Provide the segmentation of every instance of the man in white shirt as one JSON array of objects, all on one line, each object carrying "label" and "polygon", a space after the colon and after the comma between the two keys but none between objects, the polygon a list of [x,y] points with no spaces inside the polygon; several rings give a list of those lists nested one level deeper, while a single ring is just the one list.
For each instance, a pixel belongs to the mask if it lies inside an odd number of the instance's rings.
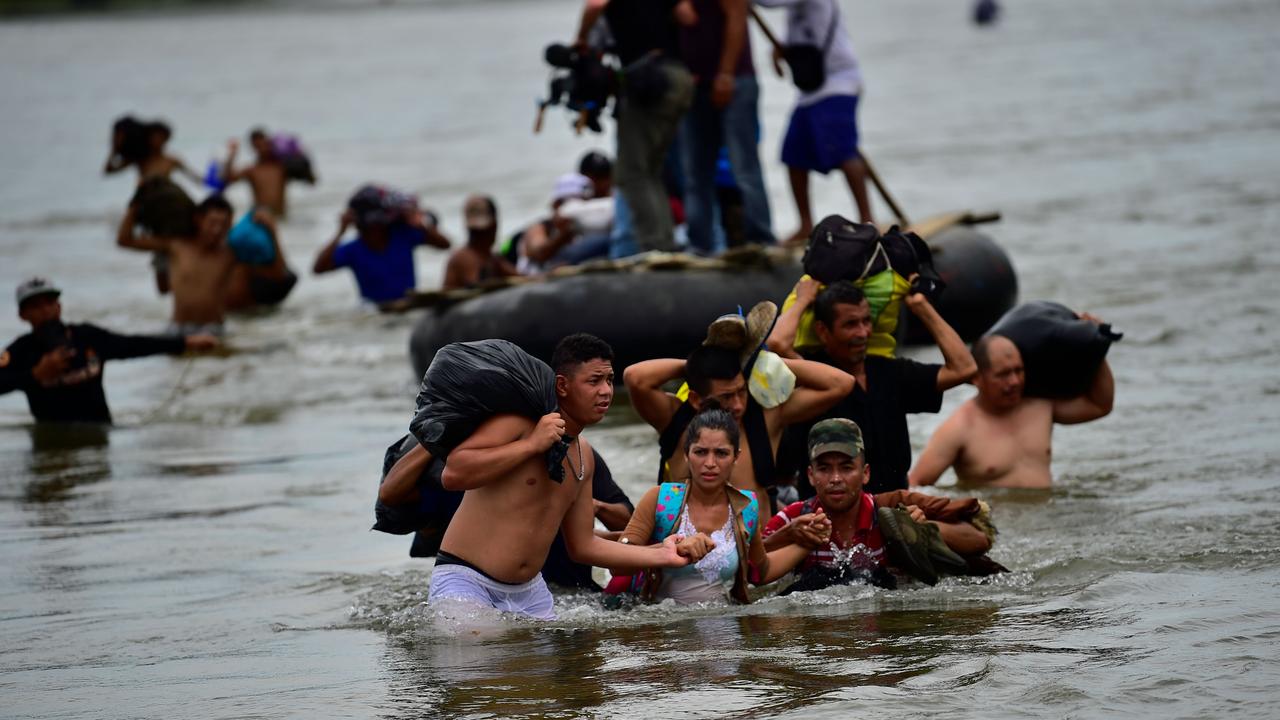
[{"label": "man in white shirt", "polygon": [[[870,223],[872,218],[866,186],[867,171],[858,149],[856,111],[862,86],[862,78],[851,40],[846,32],[836,0],[753,0],[756,4],[765,7],[786,7],[788,21],[786,45],[809,45],[821,50],[825,73],[824,83],[814,90],[799,93],[781,151],[782,161],[788,167],[790,183],[800,220],[800,228],[789,238],[788,243],[804,243],[813,228],[809,194],[809,172],[814,171],[825,174],[837,168],[845,175],[859,213],[861,222]],[[775,52],[775,67],[780,58]]]}]

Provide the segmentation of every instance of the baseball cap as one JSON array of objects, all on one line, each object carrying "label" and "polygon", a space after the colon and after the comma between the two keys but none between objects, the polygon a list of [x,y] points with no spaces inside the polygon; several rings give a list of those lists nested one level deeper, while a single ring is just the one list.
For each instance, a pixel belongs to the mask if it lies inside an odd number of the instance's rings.
[{"label": "baseball cap", "polygon": [[592,194],[594,185],[592,181],[584,175],[576,173],[569,173],[559,177],[556,181],[551,202],[555,202],[572,198],[589,198]]},{"label": "baseball cap", "polygon": [[861,430],[855,422],[846,418],[833,418],[818,422],[811,429],[808,436],[808,451],[810,463],[827,452],[838,452],[853,458],[858,457],[863,451],[864,446]]},{"label": "baseball cap", "polygon": [[612,169],[612,163],[607,156],[598,151],[590,151],[581,158],[578,169],[579,173],[585,176],[593,177],[611,175]]},{"label": "baseball cap", "polygon": [[19,308],[26,301],[35,297],[48,294],[59,295],[63,291],[46,278],[40,277],[33,277],[17,285],[15,293],[15,298]]},{"label": "baseball cap", "polygon": [[467,229],[472,230],[486,230],[496,227],[496,218],[493,204],[491,199],[485,196],[473,195],[468,198],[464,205],[464,216]]}]

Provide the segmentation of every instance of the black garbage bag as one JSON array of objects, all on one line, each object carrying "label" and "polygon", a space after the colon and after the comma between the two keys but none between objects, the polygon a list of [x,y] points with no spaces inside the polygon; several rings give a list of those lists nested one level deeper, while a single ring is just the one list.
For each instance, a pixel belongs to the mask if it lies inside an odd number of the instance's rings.
[{"label": "black garbage bag", "polygon": [[1005,314],[986,334],[1005,336],[1017,346],[1021,354],[1025,370],[1025,395],[1046,398],[1067,398],[1080,396],[1088,390],[1109,350],[1111,343],[1120,339],[1122,334],[1114,331],[1109,324],[1098,324],[1078,318],[1075,312],[1060,304],[1047,301],[1034,301],[1017,306]]},{"label": "black garbage bag", "polygon": [[139,185],[131,201],[135,209],[135,221],[155,237],[193,237],[196,231],[194,219],[195,203],[182,188],[167,178],[155,176],[146,180]]},{"label": "black garbage bag", "polygon": [[[425,373],[418,396],[415,416],[410,424],[410,431],[433,456],[442,460],[485,421],[497,414],[516,414],[536,420],[556,410],[555,375],[549,366],[508,341],[492,339],[479,341],[452,343],[440,349]],[[572,439],[566,436],[547,452],[547,469],[553,480],[562,481],[564,477],[563,460]]]},{"label": "black garbage bag", "polygon": [[[445,462],[433,457],[416,481],[416,486],[419,492],[419,500],[401,505],[388,505],[379,500],[375,500],[375,523],[371,529],[390,534],[402,535],[423,531],[430,533],[433,529],[441,536],[460,503],[463,493],[444,489],[440,481]],[[388,447],[385,453],[380,482],[384,481],[393,466],[419,442],[407,433]]]}]

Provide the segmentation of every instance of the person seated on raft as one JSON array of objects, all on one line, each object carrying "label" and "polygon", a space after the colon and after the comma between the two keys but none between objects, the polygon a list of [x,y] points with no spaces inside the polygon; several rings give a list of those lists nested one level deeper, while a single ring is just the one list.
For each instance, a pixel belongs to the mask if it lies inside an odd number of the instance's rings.
[{"label": "person seated on raft", "polygon": [[[820,291],[816,280],[802,278],[795,287],[796,302],[782,314],[768,339],[768,347],[782,357],[800,357],[794,346],[801,315],[811,306],[814,313],[814,329],[823,347],[809,358],[840,370],[856,380],[856,384],[819,418],[844,417],[854,420],[864,432],[868,462],[877,472],[868,489],[871,493],[908,488],[907,474],[911,464],[911,447],[906,418],[907,413],[939,412],[943,392],[967,381],[976,371],[976,364],[957,332],[943,319],[922,292],[910,291],[902,301],[936,341],[944,359],[943,365],[921,363],[905,358],[882,357],[868,353],[874,329],[870,305],[862,290],[849,281],[838,281]],[[804,447],[812,422],[801,424],[789,430],[777,459],[785,474],[799,471],[805,464]],[[801,476],[801,498],[813,495]]]},{"label": "person seated on raft", "polygon": [[238,259],[232,274],[227,291],[227,311],[242,311],[281,304],[297,283],[297,275],[288,267],[278,236],[278,227],[270,211],[264,208],[256,208],[251,214],[234,225],[228,236],[228,242]]},{"label": "person seated on raft", "polygon": [[[960,486],[1048,488],[1052,483],[1051,464],[1053,425],[1085,423],[1106,416],[1112,411],[1115,389],[1114,379],[1108,363],[1103,361],[1086,393],[1078,397],[1057,400],[1024,396],[1025,375],[1021,353],[1012,341],[1000,335],[987,335],[974,342],[972,353],[979,369],[973,382],[979,392],[954,411],[932,435],[909,477],[911,486],[933,485],[948,467],[954,467]],[[1078,316],[1096,324],[1101,322],[1095,317],[1086,313]]]},{"label": "person seated on raft", "polygon": [[287,209],[286,191],[289,178],[283,159],[277,157],[272,141],[265,129],[258,127],[250,131],[248,137],[256,155],[255,160],[251,165],[237,169],[234,165],[240,146],[238,139],[233,138],[227,142],[227,157],[223,164],[221,178],[224,188],[242,180],[250,184],[254,200],[254,207],[267,207],[277,218],[285,218]]},{"label": "person seated on raft", "polygon": [[[983,556],[991,547],[995,531],[987,519],[985,507],[975,499],[955,500],[899,490],[872,495],[864,491],[872,468],[866,463],[861,429],[851,419],[835,418],[817,422],[808,434],[808,478],[817,495],[813,498],[788,505],[768,520],[763,531],[765,549],[773,550],[795,544],[810,549],[800,568],[801,578],[784,592],[821,589],[826,586],[860,580],[891,588],[897,582],[886,573],[885,542],[909,545],[900,525],[928,523],[928,527],[907,528],[916,544],[905,555],[913,561],[901,569],[930,583],[936,582],[938,569],[969,574],[986,574],[1003,568]],[[903,505],[908,514],[889,521],[899,529],[887,533],[878,516],[878,510],[896,508]],[[932,556],[941,553],[942,557],[935,563]]]},{"label": "person seated on raft", "polygon": [[164,353],[176,355],[184,352],[212,350],[221,343],[210,335],[189,335],[185,337],[121,335],[88,323],[63,324],[62,320],[61,289],[45,278],[31,278],[17,286],[15,293],[19,318],[31,325],[31,332],[17,338],[0,353],[0,395],[16,390],[25,392],[31,413],[38,423],[112,423],[103,386],[103,370],[107,361],[142,357]]},{"label": "person seated on raft", "polygon": [[608,198],[592,200],[593,184],[585,175],[571,173],[558,177],[552,196],[550,216],[532,224],[511,238],[511,251],[507,255],[508,260],[514,258],[516,269],[524,275],[539,274],[559,265],[572,265],[608,255],[609,232],[613,217],[613,201]]},{"label": "person seated on raft", "polygon": [[[689,471],[684,456],[675,450],[683,445],[688,422],[706,400],[713,399],[733,416],[746,440],[747,453],[734,466],[732,486],[759,494],[776,482],[775,456],[784,431],[790,425],[816,417],[852,391],[854,378],[832,366],[801,359],[781,360],[795,376],[795,389],[781,404],[765,409],[748,390],[746,363],[750,362],[777,315],[776,305],[767,301],[754,307],[745,321],[737,315],[724,316],[711,325],[708,339],[685,359],[655,359],[637,363],[624,370],[624,380],[637,413],[660,434],[660,481],[688,477]],[[666,383],[683,378],[689,383],[687,402],[664,390]]]},{"label": "person seated on raft", "polygon": [[[414,557],[435,556],[437,548],[428,547],[433,539],[444,532],[463,493],[446,491],[439,484],[445,463],[434,461],[430,453],[421,444],[414,442],[412,448],[394,463],[379,486],[378,499],[388,514],[400,516],[415,526],[426,523],[416,531],[410,555]],[[616,484],[607,465],[599,452],[593,449],[594,467],[591,496],[594,516],[605,528],[594,532],[604,539],[616,540],[631,518],[634,508],[626,493]],[[546,582],[561,587],[601,591],[600,586],[592,579],[592,566],[574,562],[569,557],[563,534],[558,533],[540,570]]]},{"label": "person seated on raft", "polygon": [[[313,267],[315,274],[323,274],[345,267],[350,268],[355,278],[362,298],[376,304],[400,299],[417,286],[413,250],[422,244],[442,249],[450,248],[449,240],[439,232],[434,214],[419,210],[413,197],[373,185],[364,185],[352,196],[339,220],[339,228],[335,236],[318,254]],[[344,241],[344,236],[353,224],[359,233],[355,238]]]},{"label": "person seated on raft", "polygon": [[138,234],[135,221],[136,206],[130,205],[118,229],[117,242],[120,247],[161,253],[168,262],[173,298],[172,318],[167,331],[171,335],[189,335],[206,334],[222,337],[224,333],[224,317],[230,280],[237,260],[227,243],[234,209],[224,197],[214,194],[204,199],[196,208],[194,214],[196,233],[191,237],[161,237]]},{"label": "person seated on raft", "polygon": [[518,276],[520,274],[512,264],[493,252],[498,226],[496,204],[490,196],[472,195],[464,202],[464,219],[468,234],[467,243],[451,255],[446,266],[442,289],[447,290],[469,288],[492,279]]},{"label": "person seated on raft", "polygon": [[[740,490],[730,483],[740,451],[740,432],[737,420],[713,401],[707,401],[689,424],[683,447],[684,464],[689,473],[683,482],[665,483],[646,491],[619,542],[644,546],[660,543],[673,535],[685,537],[691,544],[691,566],[649,572],[640,576],[641,594],[647,601],[671,599],[680,604],[719,601],[727,596],[740,603],[750,603],[746,584],[763,585],[776,581],[809,556],[809,548],[795,543],[767,552],[760,534],[760,499],[756,492]],[[824,539],[816,529],[815,537]]]}]

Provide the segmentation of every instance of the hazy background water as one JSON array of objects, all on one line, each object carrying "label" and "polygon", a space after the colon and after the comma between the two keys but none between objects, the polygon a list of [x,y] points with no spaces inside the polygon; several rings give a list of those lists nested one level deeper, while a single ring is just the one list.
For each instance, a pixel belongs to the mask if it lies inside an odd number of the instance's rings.
[{"label": "hazy background water", "polygon": [[[532,137],[533,99],[545,90],[540,47],[574,32],[578,2],[271,3],[214,10],[22,20],[0,23],[0,288],[41,272],[63,284],[65,316],[131,332],[161,328],[170,306],[153,294],[144,256],[115,249],[112,236],[133,179],[100,177],[110,121],[128,111],[174,123],[172,149],[200,167],[254,123],[300,132],[318,160],[319,187],[295,189],[282,240],[303,281],[279,313],[231,322],[233,356],[111,362],[106,387],[118,424],[105,439],[74,444],[34,432],[21,395],[0,397],[0,715],[20,717],[635,717],[834,717],[889,712],[899,716],[1274,716],[1280,613],[1277,589],[1280,379],[1276,372],[1280,127],[1280,7],[1269,1],[1008,2],[1002,25],[984,32],[968,24],[966,2],[842,3],[868,80],[860,115],[865,147],[909,213],[999,208],[1006,220],[989,228],[1015,259],[1025,298],[1052,298],[1101,315],[1128,333],[1111,357],[1119,388],[1115,412],[1102,422],[1058,430],[1053,492],[989,492],[1002,533],[994,556],[1015,572],[990,582],[955,581],[892,593],[853,587],[726,610],[600,611],[588,597],[561,598],[561,620],[549,626],[515,623],[463,638],[440,635],[423,606],[430,563],[407,559],[404,539],[367,532],[380,450],[405,428],[416,384],[405,353],[412,316],[384,317],[358,305],[350,278],[306,273],[353,187],[370,179],[417,191],[459,238],[461,198],[478,189],[496,194],[507,232],[543,210],[554,178],[591,147],[612,148],[609,136],[575,138],[554,111],[542,136]],[[621,407],[592,436],[634,499],[650,481],[655,435]],[[795,221],[777,154],[793,92],[771,76],[763,80],[764,155],[778,234]],[[833,178],[817,185],[818,212],[852,212],[845,189]],[[438,282],[442,254],[419,252],[420,285]],[[942,416],[915,416],[911,428],[918,448]],[[0,338],[24,331],[13,311],[0,312]],[[950,394],[948,410],[971,391]]]}]

